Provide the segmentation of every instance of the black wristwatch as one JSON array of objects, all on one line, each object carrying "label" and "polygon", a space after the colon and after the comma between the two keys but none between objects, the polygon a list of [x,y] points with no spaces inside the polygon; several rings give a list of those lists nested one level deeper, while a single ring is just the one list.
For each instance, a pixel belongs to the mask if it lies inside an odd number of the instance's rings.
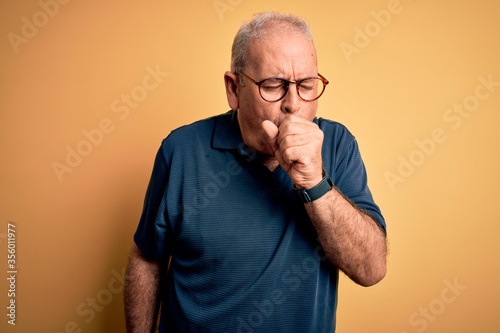
[{"label": "black wristwatch", "polygon": [[309,203],[320,198],[328,192],[333,188],[333,182],[323,167],[323,178],[317,185],[310,189],[295,189],[298,195],[304,203]]}]

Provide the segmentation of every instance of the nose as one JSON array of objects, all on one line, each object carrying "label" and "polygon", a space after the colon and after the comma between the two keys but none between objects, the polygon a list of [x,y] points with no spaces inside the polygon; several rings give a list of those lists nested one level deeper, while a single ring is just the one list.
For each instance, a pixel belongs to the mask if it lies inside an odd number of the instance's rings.
[{"label": "nose", "polygon": [[298,94],[297,87],[295,83],[291,83],[288,87],[288,90],[284,98],[282,99],[281,110],[286,113],[297,113],[300,109],[301,100]]}]

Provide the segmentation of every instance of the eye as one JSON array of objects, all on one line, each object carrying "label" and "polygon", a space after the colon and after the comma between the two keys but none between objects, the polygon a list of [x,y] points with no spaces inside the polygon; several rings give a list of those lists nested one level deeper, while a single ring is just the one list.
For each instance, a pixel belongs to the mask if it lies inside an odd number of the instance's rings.
[{"label": "eye", "polygon": [[314,90],[316,86],[316,81],[318,80],[312,79],[307,79],[301,82],[300,83],[300,89],[307,91]]},{"label": "eye", "polygon": [[263,81],[261,85],[261,89],[263,89],[267,91],[274,91],[279,90],[283,88],[285,84],[283,81],[284,80],[276,79],[268,79],[264,81]]}]

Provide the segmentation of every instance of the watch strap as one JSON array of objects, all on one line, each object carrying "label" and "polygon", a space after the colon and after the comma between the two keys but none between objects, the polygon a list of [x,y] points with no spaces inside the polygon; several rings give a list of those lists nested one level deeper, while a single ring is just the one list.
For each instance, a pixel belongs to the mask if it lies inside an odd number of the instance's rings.
[{"label": "watch strap", "polygon": [[298,195],[304,203],[309,203],[320,198],[328,192],[333,188],[333,182],[323,167],[323,179],[315,186],[309,189],[295,189]]}]

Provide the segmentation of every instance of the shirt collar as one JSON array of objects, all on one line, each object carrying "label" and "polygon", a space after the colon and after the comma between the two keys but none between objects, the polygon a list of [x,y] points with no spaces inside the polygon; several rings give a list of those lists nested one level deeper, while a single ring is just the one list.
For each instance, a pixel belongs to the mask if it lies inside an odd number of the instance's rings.
[{"label": "shirt collar", "polygon": [[232,110],[228,112],[217,117],[216,122],[214,127],[214,131],[212,139],[212,148],[217,149],[229,150],[233,149],[237,149],[244,145],[243,142],[239,125],[237,117],[237,111]]},{"label": "shirt collar", "polygon": [[212,138],[212,149],[233,150],[248,161],[253,161],[257,155],[256,151],[244,144],[241,134],[237,116],[237,111],[232,110],[217,117]]}]

